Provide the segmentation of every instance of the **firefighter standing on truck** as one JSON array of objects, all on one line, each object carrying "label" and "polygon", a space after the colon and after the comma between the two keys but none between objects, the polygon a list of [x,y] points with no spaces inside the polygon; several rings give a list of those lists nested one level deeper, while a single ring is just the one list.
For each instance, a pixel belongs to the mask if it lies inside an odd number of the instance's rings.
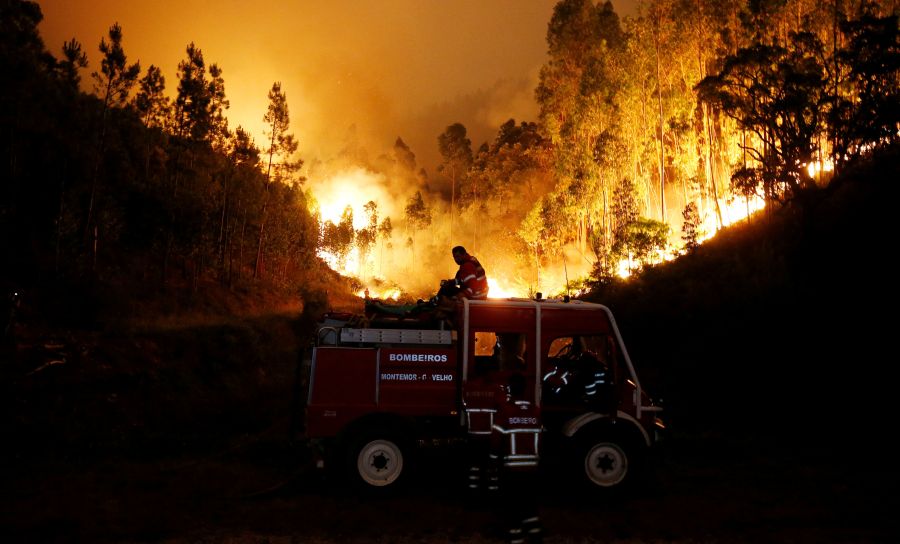
[{"label": "firefighter standing on truck", "polygon": [[455,277],[460,289],[459,296],[465,298],[477,300],[483,300],[487,298],[488,292],[488,285],[485,271],[477,259],[467,253],[466,249],[462,246],[457,246],[452,249],[452,254],[454,261],[460,266]]},{"label": "firefighter standing on truck", "polygon": [[537,471],[538,467],[541,429],[540,409],[525,398],[526,378],[520,373],[516,372],[509,376],[508,397],[499,403],[491,435],[491,459],[499,476],[499,507],[508,543],[513,544],[528,542],[534,544],[542,541],[542,530],[536,501],[537,491]]}]

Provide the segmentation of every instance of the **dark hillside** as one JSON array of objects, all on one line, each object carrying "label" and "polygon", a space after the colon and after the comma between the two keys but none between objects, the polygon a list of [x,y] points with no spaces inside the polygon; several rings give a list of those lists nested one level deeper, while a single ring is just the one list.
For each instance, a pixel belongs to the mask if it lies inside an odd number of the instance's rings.
[{"label": "dark hillside", "polygon": [[720,431],[753,437],[774,435],[795,444],[815,444],[853,437],[867,439],[867,446],[883,439],[882,433],[890,424],[889,410],[896,373],[889,337],[896,277],[892,259],[900,162],[900,150],[895,148],[847,170],[827,187],[802,196],[787,206],[760,214],[749,222],[725,230],[691,254],[654,269],[631,281],[609,286],[595,298],[609,305],[617,316],[633,357],[641,364],[652,391],[664,398],[669,422],[676,431]]}]

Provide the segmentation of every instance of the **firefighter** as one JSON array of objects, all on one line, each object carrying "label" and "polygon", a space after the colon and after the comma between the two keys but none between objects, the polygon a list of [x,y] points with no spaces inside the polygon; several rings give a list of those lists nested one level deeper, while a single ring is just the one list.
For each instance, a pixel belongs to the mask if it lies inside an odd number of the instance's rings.
[{"label": "firefighter", "polygon": [[491,467],[489,462],[491,434],[499,403],[506,398],[507,392],[502,375],[488,364],[478,364],[474,369],[476,374],[466,382],[464,389],[463,402],[466,417],[467,433],[466,453],[468,466],[467,487],[470,493],[479,493],[489,486],[496,487],[496,478],[489,475]]},{"label": "firefighter", "polygon": [[452,255],[454,260],[459,266],[455,278],[460,289],[458,297],[466,298],[476,300],[483,300],[487,298],[488,292],[488,284],[485,271],[476,258],[468,254],[466,250],[463,246],[457,246],[452,249]]},{"label": "firefighter", "polygon": [[499,507],[507,539],[510,544],[529,542],[533,543],[542,542],[542,528],[537,509],[537,473],[540,447],[541,421],[539,409],[525,398],[526,379],[520,372],[514,372],[509,377],[508,394],[505,400],[499,404],[491,433],[491,460],[499,476]]}]

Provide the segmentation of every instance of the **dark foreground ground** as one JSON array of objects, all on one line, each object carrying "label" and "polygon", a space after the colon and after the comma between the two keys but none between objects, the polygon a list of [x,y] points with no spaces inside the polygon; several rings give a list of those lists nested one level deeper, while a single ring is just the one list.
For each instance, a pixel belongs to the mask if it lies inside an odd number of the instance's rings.
[{"label": "dark foreground ground", "polygon": [[[4,439],[0,459],[0,542],[244,542],[379,543],[496,542],[494,504],[466,499],[453,453],[430,452],[408,488],[390,498],[355,495],[333,485],[311,466],[304,440],[288,441],[298,356],[304,336],[295,315],[279,315],[235,322],[170,324],[97,336],[71,333],[53,338],[26,334],[15,355],[2,366]],[[585,495],[555,474],[545,474],[536,489],[548,542],[693,543],[900,543],[900,469],[897,465],[889,386],[872,377],[825,366],[822,373],[837,377],[818,387],[775,387],[760,379],[747,383],[747,374],[715,375],[715,381],[702,382],[709,369],[692,374],[692,390],[670,379],[647,380],[650,392],[665,389],[673,400],[665,409],[670,432],[648,477],[628,492],[604,497]]]},{"label": "dark foreground ground", "polygon": [[[320,475],[295,461],[304,454],[300,446],[290,447],[276,434],[237,441],[228,449],[202,456],[133,460],[111,459],[77,463],[58,461],[4,467],[2,513],[3,540],[7,542],[385,542],[494,542],[495,517],[490,502],[474,503],[461,494],[458,474],[445,459],[435,457],[406,490],[390,498],[362,497],[331,487]],[[572,488],[547,476],[537,490],[548,542],[807,542],[814,543],[900,542],[896,511],[899,479],[897,470],[885,470],[886,455],[865,455],[844,439],[823,447],[785,448],[775,440],[736,440],[718,436],[675,436],[670,440],[652,478],[628,493],[602,499],[572,492]]]}]

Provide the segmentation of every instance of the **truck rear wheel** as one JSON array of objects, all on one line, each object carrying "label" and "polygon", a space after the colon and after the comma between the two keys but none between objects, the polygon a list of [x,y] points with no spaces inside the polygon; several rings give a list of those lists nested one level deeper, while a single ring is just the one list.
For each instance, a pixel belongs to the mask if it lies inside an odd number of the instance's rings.
[{"label": "truck rear wheel", "polygon": [[353,442],[347,453],[347,459],[348,471],[352,480],[364,489],[381,489],[385,490],[395,488],[405,480],[404,476],[408,472],[411,459],[411,453],[405,441],[393,433],[376,431],[362,434]]}]

